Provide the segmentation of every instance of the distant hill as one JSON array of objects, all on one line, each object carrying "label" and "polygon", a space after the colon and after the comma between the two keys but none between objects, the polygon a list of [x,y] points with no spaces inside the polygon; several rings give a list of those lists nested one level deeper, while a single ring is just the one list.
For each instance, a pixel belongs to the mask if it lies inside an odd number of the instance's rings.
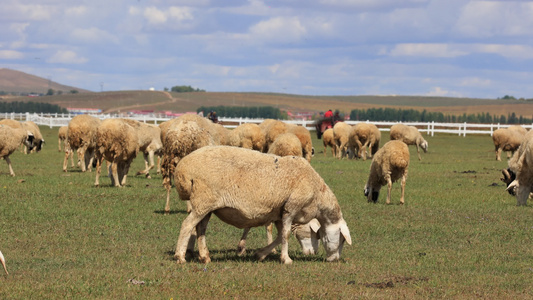
[{"label": "distant hill", "polygon": [[56,91],[61,91],[64,93],[68,93],[72,90],[76,90],[81,93],[90,91],[74,87],[60,84],[48,79],[29,74],[23,72],[5,68],[0,68],[0,91],[11,93],[31,93],[46,94],[50,88]]}]

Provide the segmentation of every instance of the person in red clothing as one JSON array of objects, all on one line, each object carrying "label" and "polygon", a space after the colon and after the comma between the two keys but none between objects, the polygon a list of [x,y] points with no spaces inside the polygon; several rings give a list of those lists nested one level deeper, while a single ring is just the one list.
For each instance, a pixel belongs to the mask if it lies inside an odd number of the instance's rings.
[{"label": "person in red clothing", "polygon": [[324,118],[329,118],[333,117],[333,113],[331,109],[329,110],[324,114]]}]

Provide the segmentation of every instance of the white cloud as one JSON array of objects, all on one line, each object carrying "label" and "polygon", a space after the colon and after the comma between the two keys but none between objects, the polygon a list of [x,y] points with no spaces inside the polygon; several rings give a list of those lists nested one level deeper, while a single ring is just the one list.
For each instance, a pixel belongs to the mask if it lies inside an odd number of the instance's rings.
[{"label": "white cloud", "polygon": [[87,43],[96,43],[107,42],[118,43],[118,39],[113,35],[101,29],[94,27],[89,28],[78,28],[71,31],[70,36],[75,40],[81,41]]},{"label": "white cloud", "polygon": [[83,57],[78,56],[78,54],[73,51],[67,50],[59,50],[47,60],[48,63],[52,63],[71,64],[81,64],[85,63],[89,60],[88,59]]},{"label": "white cloud", "polygon": [[440,87],[433,87],[430,92],[429,92],[425,95],[430,96],[435,96],[439,97],[440,96],[445,97],[443,96],[450,97],[461,97],[461,94],[456,92],[446,90]]},{"label": "white cloud", "polygon": [[87,12],[87,7],[83,6],[77,6],[75,7],[69,7],[65,9],[65,11],[66,15],[73,16],[81,16],[86,14]]},{"label": "white cloud", "polygon": [[249,31],[252,39],[264,40],[278,42],[296,42],[300,40],[305,36],[307,31],[298,17],[275,17],[268,20],[259,22],[251,27]]},{"label": "white cloud", "polygon": [[429,57],[456,57],[468,54],[468,52],[460,50],[455,47],[451,46],[447,44],[422,44],[409,43],[405,44],[400,44],[396,45],[393,49],[388,52],[391,56],[406,56]]},{"label": "white cloud", "polygon": [[0,59],[22,59],[24,56],[25,55],[21,52],[12,50],[0,50]]},{"label": "white cloud", "polygon": [[155,7],[149,7],[145,9],[143,14],[144,16],[150,24],[159,24],[166,23],[167,19],[165,12],[160,10]]}]

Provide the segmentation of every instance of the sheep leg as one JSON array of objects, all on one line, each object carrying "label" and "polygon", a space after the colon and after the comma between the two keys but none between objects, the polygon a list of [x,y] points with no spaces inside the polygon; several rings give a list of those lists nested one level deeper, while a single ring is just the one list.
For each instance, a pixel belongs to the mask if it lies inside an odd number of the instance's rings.
[{"label": "sheep leg", "polygon": [[[280,219],[274,222],[276,226],[278,231],[278,234],[275,240],[270,244],[263,248],[258,250],[255,254],[259,261],[261,261],[265,259],[268,254],[272,252],[272,250],[280,244],[281,244],[282,240],[282,229],[283,225]],[[290,225],[289,227],[289,234],[290,232]]]},{"label": "sheep leg", "polygon": [[178,263],[185,263],[186,261],[185,257],[191,237],[193,231],[196,227],[199,222],[207,215],[205,214],[199,215],[193,210],[185,219],[182,223],[178,240],[175,253],[174,258],[177,259]]},{"label": "sheep leg", "polygon": [[112,162],[111,165],[111,172],[113,179],[113,183],[115,187],[120,187],[120,183],[118,173],[118,167],[116,162]]},{"label": "sheep leg", "polygon": [[157,162],[157,174],[161,174],[161,155],[158,155]]},{"label": "sheep leg", "polygon": [[324,141],[323,145],[324,143],[324,149],[323,154],[324,152],[324,157],[328,156],[327,155],[326,151],[327,153],[327,145]]},{"label": "sheep leg", "polygon": [[208,213],[198,224],[196,227],[197,237],[198,246],[199,252],[199,261],[206,264],[211,262],[211,260],[209,256],[209,252],[207,247],[205,235],[208,223],[212,213]]},{"label": "sheep leg", "polygon": [[421,158],[419,149],[419,145],[417,144],[416,143],[417,153],[419,161],[421,161]]},{"label": "sheep leg", "polygon": [[130,161],[121,164],[120,172],[121,184],[123,186],[125,186],[127,181],[127,174],[128,174],[131,163],[131,159]]},{"label": "sheep leg", "polygon": [[59,137],[58,142],[58,152],[61,152],[62,148],[61,150],[61,143],[62,141]]},{"label": "sheep leg", "polygon": [[12,168],[11,162],[9,157],[8,156],[3,158],[5,159],[5,160],[8,166],[9,170],[11,176],[14,177],[15,175],[15,174]]},{"label": "sheep leg", "polygon": [[517,189],[516,196],[517,202],[517,206],[525,206],[527,202],[527,200],[530,194],[531,190],[531,186],[530,186],[526,184],[519,184]]},{"label": "sheep leg", "polygon": [[401,193],[400,204],[402,204],[402,206],[405,202],[404,200],[405,188],[407,176],[407,169],[403,174],[401,180]]},{"label": "sheep leg", "polygon": [[103,157],[97,159],[97,164],[95,172],[96,172],[95,186],[98,187],[99,185],[99,179],[101,172],[101,168],[103,161]]},{"label": "sheep leg", "polygon": [[247,236],[251,228],[245,228],[241,237],[241,239],[238,244],[237,251],[237,255],[240,256],[244,255],[246,251],[246,242]]},{"label": "sheep leg", "polygon": [[[68,158],[72,151],[73,150],[69,147],[68,149],[65,149],[65,153],[63,165],[63,171],[66,172],[67,172]],[[73,154],[72,155],[73,157]]]},{"label": "sheep leg", "polygon": [[495,152],[496,152],[496,159],[497,161],[501,161],[501,156],[502,148],[500,147],[498,147]]},{"label": "sheep leg", "polygon": [[388,174],[385,176],[385,180],[387,181],[388,190],[387,195],[386,204],[390,204],[391,200],[391,198],[392,182],[390,174]]},{"label": "sheep leg", "polygon": [[[265,226],[266,231],[267,235],[267,240],[268,244],[271,244],[273,242],[273,238],[272,234],[273,230],[273,225],[271,222],[269,225]],[[272,253],[276,253],[276,248],[272,249]]]},{"label": "sheep leg", "polygon": [[78,160],[81,164],[81,170],[82,172],[86,172],[85,156],[86,148],[84,147],[78,149]]},{"label": "sheep leg", "polygon": [[367,149],[369,141],[366,141],[362,146],[361,151],[361,155],[363,160],[366,160],[367,158]]},{"label": "sheep leg", "polygon": [[282,230],[281,251],[281,258],[280,256],[281,263],[286,264],[292,264],[292,259],[289,257],[288,252],[288,241],[290,237],[291,232],[291,228],[293,217],[287,214],[285,214],[282,218],[282,225],[281,232]]}]

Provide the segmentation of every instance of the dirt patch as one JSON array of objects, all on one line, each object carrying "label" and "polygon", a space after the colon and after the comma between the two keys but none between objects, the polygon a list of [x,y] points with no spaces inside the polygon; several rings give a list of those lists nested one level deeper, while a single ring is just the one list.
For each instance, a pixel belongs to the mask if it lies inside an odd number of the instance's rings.
[{"label": "dirt patch", "polygon": [[430,279],[425,277],[420,278],[414,277],[395,277],[388,279],[381,282],[370,283],[366,283],[362,284],[366,287],[384,289],[389,288],[393,288],[397,286],[402,285],[415,284],[421,282],[426,282]]}]

